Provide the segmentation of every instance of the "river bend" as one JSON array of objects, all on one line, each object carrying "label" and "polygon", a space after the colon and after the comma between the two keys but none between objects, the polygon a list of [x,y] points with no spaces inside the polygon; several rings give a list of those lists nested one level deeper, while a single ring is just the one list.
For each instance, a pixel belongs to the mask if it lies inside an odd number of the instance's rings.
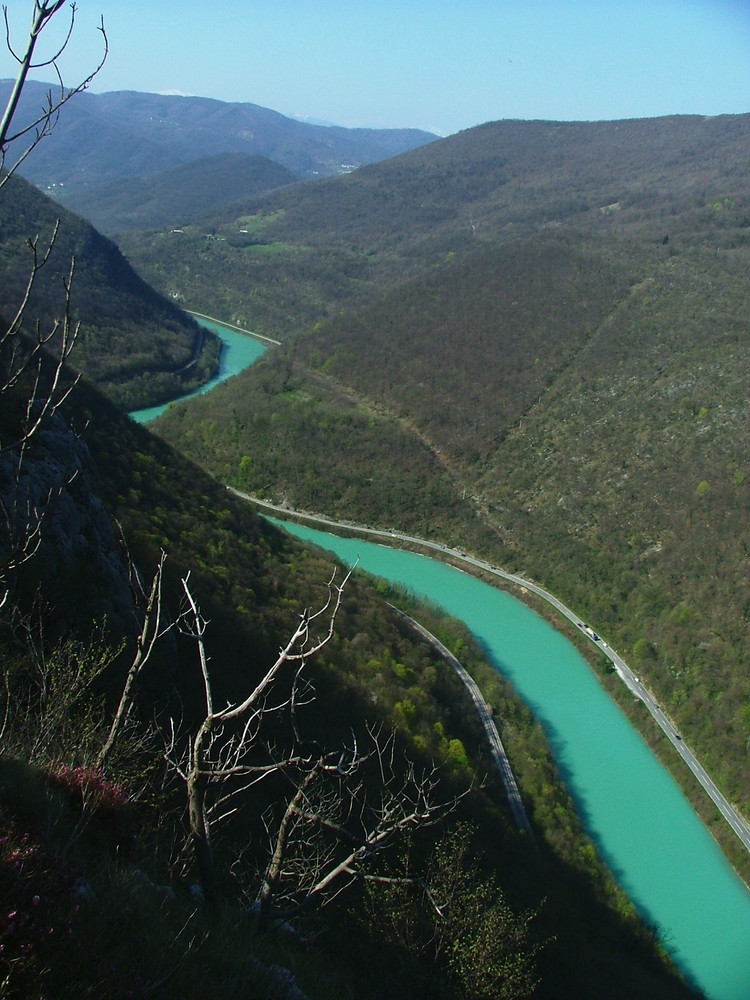
[{"label": "river bend", "polygon": [[[750,996],[750,892],[740,880],[672,778],[598,682],[588,664],[560,633],[515,598],[445,563],[418,554],[359,539],[346,539],[291,522],[277,522],[292,534],[327,549],[352,565],[358,558],[361,568],[423,595],[466,623],[498,670],[508,677],[544,726],[563,775],[573,795],[586,828],[618,880],[644,916],[657,926],[662,940],[686,976],[712,1000],[748,1000]],[[222,351],[221,375],[201,392],[255,362],[265,346],[221,324],[200,320],[221,336],[229,351]],[[154,418],[162,408],[130,415],[143,423]]]}]

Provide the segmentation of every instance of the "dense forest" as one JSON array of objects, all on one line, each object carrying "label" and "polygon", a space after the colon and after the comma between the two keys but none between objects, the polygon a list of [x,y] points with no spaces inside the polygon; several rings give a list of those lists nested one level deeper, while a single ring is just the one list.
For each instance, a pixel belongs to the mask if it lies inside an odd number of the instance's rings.
[{"label": "dense forest", "polygon": [[[745,191],[749,118],[739,117],[589,124],[499,123],[481,127],[342,178],[287,189],[217,217],[217,233],[243,222],[258,242],[245,249],[223,241],[196,261],[194,236],[166,254],[161,234],[132,234],[122,243],[155,285],[178,295],[185,271],[212,275],[211,288],[193,287],[215,314],[287,336],[285,345],[213,397],[170,410],[157,431],[225,482],[299,507],[457,544],[542,583],[592,620],[646,679],[731,801],[748,813],[747,633],[750,602],[746,564],[749,550],[747,264],[750,211]],[[644,719],[637,719],[737,866],[748,872],[741,848]]]},{"label": "dense forest", "polygon": [[[205,995],[207,981],[235,996],[247,996],[248,978],[274,979],[265,967],[281,960],[311,997],[353,989],[361,996],[412,996],[414,983],[432,983],[432,995],[464,996],[467,987],[431,951],[425,916],[415,911],[402,928],[388,919],[371,924],[372,913],[383,915],[383,901],[355,887],[333,908],[311,915],[298,926],[308,944],[259,938],[248,954],[249,920],[228,869],[241,857],[247,891],[265,862],[265,827],[284,784],[255,794],[214,844],[224,900],[220,916],[195,914],[190,894],[191,866],[182,848],[186,821],[176,776],[166,767],[159,732],[177,709],[183,729],[195,719],[200,700],[200,666],[189,638],[178,634],[161,646],[142,677],[130,727],[100,776],[91,765],[106,729],[136,637],[126,570],[111,524],[117,523],[128,544],[128,558],[147,578],[165,550],[163,601],[175,609],[186,572],[208,623],[206,642],[218,697],[235,698],[264,671],[302,607],[323,599],[331,560],[268,526],[218,484],[81,383],[67,402],[66,423],[88,427],[84,445],[59,446],[67,431],[60,425],[52,430],[57,455],[82,466],[74,484],[66,485],[45,517],[42,547],[12,580],[13,616],[3,615],[2,639],[6,682],[0,786],[3,823],[2,886],[25,916],[20,934],[3,924],[4,974],[9,995],[23,995],[38,982],[51,995],[98,993],[99,956],[107,955],[107,995],[124,997],[132,988],[132,948],[139,948],[138,987],[160,995]],[[347,584],[331,644],[308,666],[316,697],[304,710],[304,726],[320,745],[341,746],[353,733],[365,740],[368,725],[395,726],[399,751],[426,769],[439,762],[442,795],[470,794],[436,828],[415,836],[410,847],[411,866],[425,865],[435,838],[454,847],[468,886],[488,886],[485,907],[502,902],[507,948],[524,975],[509,995],[594,996],[614,974],[626,998],[636,983],[642,996],[688,996],[582,831],[539,726],[460,625],[383,584],[357,575]],[[458,654],[491,699],[539,837],[537,847],[516,831],[473,708],[456,677],[434,651],[405,628],[386,601],[412,613]],[[357,965],[352,967],[337,951],[340,920],[345,912]],[[383,854],[381,873],[399,871],[406,842]],[[49,471],[48,441],[40,439],[27,458]],[[63,705],[35,698],[41,678]],[[43,921],[71,929],[43,937]],[[420,950],[406,945],[416,934],[428,934]],[[44,659],[33,638],[44,627]],[[177,930],[187,920],[191,937],[184,943]],[[95,533],[92,510],[107,512]],[[405,898],[391,901],[406,921]],[[85,885],[85,896],[70,896],[72,884]],[[91,671],[90,683],[80,683],[84,665]],[[104,566],[91,560],[94,545]]]},{"label": "dense forest", "polygon": [[[745,193],[749,116],[725,116],[709,119],[685,117],[606,123],[505,122],[489,123],[338,178],[300,185],[226,208],[212,215],[216,235],[226,238],[203,249],[206,218],[184,228],[186,238],[175,246],[160,233],[124,234],[118,244],[156,286],[178,297],[190,294],[204,312],[275,336],[291,331],[306,333],[322,318],[375,297],[409,279],[430,273],[439,274],[457,260],[520,238],[563,229],[599,233],[613,243],[611,257],[628,251],[658,253],[663,245],[677,252],[713,230],[727,250],[746,232],[749,216]],[[236,245],[238,230],[247,230],[248,238]]]},{"label": "dense forest", "polygon": [[291,171],[264,157],[240,152],[212,155],[153,175],[122,178],[95,189],[65,196],[65,204],[68,209],[86,217],[100,232],[111,233],[133,229],[148,229],[163,226],[178,226],[183,221],[194,218],[196,205],[200,205],[203,212],[212,212],[226,205],[298,181]]},{"label": "dense forest", "polygon": [[[0,178],[0,404],[0,892],[0,988],[6,996],[246,996],[511,998],[692,997],[652,927],[638,915],[587,837],[540,726],[461,623],[281,532],[225,488],[228,483],[300,506],[460,544],[539,580],[588,612],[637,663],[729,792],[743,804],[743,637],[747,622],[747,466],[745,278],[748,119],[580,125],[500,122],[432,144],[424,134],[374,137],[421,149],[334,179],[265,189],[287,175],[242,157],[221,157],[216,211],[176,226],[185,201],[149,206],[139,183],[129,187],[132,211],[160,228],[118,237],[128,255],[16,176]],[[171,407],[153,435],[122,411],[202,383],[217,363],[218,348],[175,303],[285,338],[252,369],[199,400]],[[406,624],[399,610],[422,622],[475,676],[502,734],[534,832],[518,831],[472,701],[448,662]],[[164,98],[154,124],[154,96],[101,95],[112,130],[140,117],[140,155],[178,105]],[[149,180],[156,191],[204,177],[205,163]],[[212,135],[216,102],[191,101],[178,111],[205,116]],[[268,113],[269,143],[288,143],[290,130]],[[371,136],[335,132],[346,148],[374,148]],[[39,149],[60,152],[66,116]],[[78,119],[76,155],[88,156]],[[245,194],[230,208],[223,197],[231,189]]]},{"label": "dense forest", "polygon": [[[35,271],[27,308],[46,327],[61,319],[68,310],[71,322],[78,326],[76,366],[127,410],[153,405],[200,386],[218,370],[220,341],[169,300],[152,289],[131,267],[117,247],[84,220],[62,209],[17,175],[8,179],[5,197],[0,200],[0,254],[4,277],[0,293],[0,312],[11,317],[23,299],[31,271]],[[66,282],[74,292],[66,306]],[[54,245],[54,254],[46,253]]]}]

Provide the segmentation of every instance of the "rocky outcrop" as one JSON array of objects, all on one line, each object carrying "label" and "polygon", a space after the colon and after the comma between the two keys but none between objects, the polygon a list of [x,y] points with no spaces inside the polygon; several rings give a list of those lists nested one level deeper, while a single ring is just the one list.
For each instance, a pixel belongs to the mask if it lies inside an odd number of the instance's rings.
[{"label": "rocky outcrop", "polygon": [[0,499],[6,515],[0,529],[0,565],[4,564],[29,531],[39,533],[39,544],[33,555],[9,580],[14,598],[21,607],[28,606],[32,600],[39,599],[60,632],[75,631],[106,620],[114,629],[127,630],[133,619],[133,607],[126,560],[116,531],[98,495],[98,479],[96,467],[85,441],[74,433],[57,414],[36,436],[21,457],[16,449],[0,454]]}]

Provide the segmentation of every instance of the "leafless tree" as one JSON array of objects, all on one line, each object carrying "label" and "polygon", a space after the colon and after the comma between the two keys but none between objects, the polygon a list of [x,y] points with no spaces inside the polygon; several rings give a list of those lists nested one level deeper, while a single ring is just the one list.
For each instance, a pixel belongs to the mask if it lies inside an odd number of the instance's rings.
[{"label": "leafless tree", "polygon": [[167,555],[162,550],[150,584],[146,588],[128,553],[131,582],[136,613],[140,613],[140,626],[136,639],[135,650],[107,736],[96,758],[96,767],[102,770],[116,743],[128,721],[134,703],[135,685],[141,673],[151,658],[157,643],[170,629],[173,623],[165,619],[162,597],[163,570]]},{"label": "leafless tree", "polygon": [[[74,28],[77,8],[75,3],[68,4],[66,0],[34,0],[31,25],[21,47],[17,50],[12,40],[7,5],[3,5],[6,47],[18,66],[17,75],[0,123],[0,187],[42,139],[54,129],[63,106],[74,96],[87,88],[103,66],[108,54],[108,42],[102,18],[99,27],[103,43],[103,51],[99,64],[87,77],[72,88],[65,86],[60,68],[60,60],[70,41]],[[48,91],[45,105],[33,119],[15,128],[14,120],[22,93],[30,70],[50,69],[57,78],[58,92]],[[67,5],[70,11],[68,30],[63,40],[52,53],[34,61],[38,43],[52,19]],[[23,151],[16,154],[12,165],[7,162],[8,147],[20,143]]]},{"label": "leafless tree", "polygon": [[[262,930],[271,920],[290,917],[325,902],[366,872],[369,863],[401,831],[434,822],[453,805],[436,803],[437,774],[433,769],[420,776],[409,762],[396,756],[394,735],[384,736],[374,728],[367,731],[367,749],[361,750],[353,736],[351,745],[330,753],[300,734],[299,709],[312,698],[303,674],[306,663],[329,642],[351,569],[340,583],[331,577],[326,602],[315,612],[306,611],[276,659],[247,697],[218,710],[215,706],[205,640],[207,624],[191,592],[187,576],[182,582],[185,602],[179,628],[196,643],[203,683],[206,715],[194,735],[181,743],[177,724],[171,723],[165,758],[184,782],[187,795],[189,839],[206,903],[216,904],[218,893],[211,834],[217,825],[237,812],[240,800],[258,783],[273,776],[282,784],[281,803],[264,816],[269,840],[269,860],[254,902],[258,927]],[[277,721],[282,710],[288,710],[291,737],[287,749],[280,749],[268,738],[269,720]]]},{"label": "leafless tree", "polygon": [[[217,901],[217,888],[211,841],[212,826],[232,813],[234,801],[251,786],[284,768],[302,764],[305,757],[294,752],[282,758],[259,762],[257,752],[263,744],[260,729],[264,716],[269,710],[268,698],[283,668],[295,665],[288,698],[283,702],[295,710],[298,699],[300,674],[306,660],[322,649],[331,638],[344,587],[349,574],[339,586],[331,579],[326,603],[316,612],[304,612],[292,635],[264,676],[244,700],[219,709],[215,708],[205,637],[207,623],[190,589],[189,574],[182,581],[185,603],[178,625],[182,633],[195,641],[202,676],[205,708],[205,717],[194,735],[188,738],[187,746],[180,749],[177,728],[173,721],[165,757],[185,783],[187,795],[190,839],[204,896],[209,904]],[[314,630],[320,621],[327,622],[323,636],[315,637]]]},{"label": "leafless tree", "polygon": [[44,766],[55,760],[78,760],[86,762],[101,743],[101,713],[92,695],[93,687],[100,676],[111,667],[120,650],[108,641],[102,628],[96,628],[86,640],[70,638],[48,643],[41,610],[36,609],[25,616],[14,616],[13,627],[26,655],[15,662],[12,657],[6,657],[0,665],[2,684],[0,695],[2,722],[0,726],[0,751]]},{"label": "leafless tree", "polygon": [[116,641],[105,624],[93,626],[89,639],[54,640],[49,647],[43,607],[21,612],[13,607],[10,614],[13,630],[25,651],[26,670],[12,680],[13,669],[8,663],[0,664],[0,753],[10,748],[14,737],[21,737],[22,754],[30,760],[44,763],[56,758],[77,758],[102,773],[114,753],[154,753],[157,744],[152,745],[155,727],[132,721],[131,716],[136,699],[137,681],[152,657],[157,644],[176,624],[165,613],[162,591],[163,573],[167,555],[162,551],[150,581],[144,579],[131,558],[120,527],[121,541],[126,553],[131,584],[132,608],[137,621],[132,654],[111,721],[107,721],[95,694],[95,687],[103,675],[115,676],[124,669],[122,662],[130,643],[123,639]]},{"label": "leafless tree", "polygon": [[[46,242],[37,235],[27,240],[30,257],[28,277],[23,295],[10,321],[0,322],[0,400],[6,417],[0,427],[0,608],[7,602],[9,577],[39,549],[44,508],[65,483],[53,482],[46,500],[32,500],[22,487],[22,468],[29,445],[43,426],[47,425],[76,382],[65,379],[65,367],[79,331],[71,312],[71,294],[75,264],[74,258],[63,281],[63,304],[60,316],[47,330],[29,316],[29,305],[35,285],[51,257],[59,233],[59,220]],[[65,6],[65,0],[34,0],[31,26],[23,46],[17,52],[12,40],[7,6],[3,6],[7,48],[18,65],[18,72],[0,124],[0,190],[20,163],[55,126],[62,106],[75,94],[85,89],[101,68],[109,50],[103,22],[100,26],[104,47],[102,59],[92,74],[74,88],[65,88],[58,61],[69,44],[75,22],[76,4],[70,4],[70,20],[65,38],[51,55],[35,63],[34,58],[39,40],[52,18]],[[49,95],[45,106],[33,121],[14,128],[16,112],[30,70],[50,67],[58,78],[59,96]],[[23,149],[11,166],[6,162],[9,144],[21,142]]]},{"label": "leafless tree", "polygon": [[366,750],[353,746],[343,753],[331,754],[309,761],[298,775],[295,790],[284,806],[280,821],[269,830],[271,856],[258,889],[255,908],[258,928],[265,929],[272,920],[288,920],[331,900],[357,880],[382,882],[392,880],[373,869],[379,858],[396,838],[437,823],[456,807],[459,798],[443,800],[438,797],[439,774],[434,766],[419,773],[412,762],[397,752],[394,732],[385,735],[379,729],[368,728]]},{"label": "leafless tree", "polygon": [[57,234],[57,226],[47,247],[40,250],[38,239],[30,240],[31,266],[24,296],[11,322],[6,326],[0,325],[0,397],[8,420],[0,432],[0,607],[7,597],[7,577],[34,554],[40,544],[43,510],[64,483],[51,483],[46,499],[33,501],[22,486],[23,467],[29,446],[42,427],[49,422],[71,391],[77,379],[65,379],[64,368],[75,342],[78,326],[72,321],[70,300],[74,262],[64,283],[64,314],[45,332],[37,321],[33,334],[29,332],[27,312],[30,295],[41,270],[48,262]]}]

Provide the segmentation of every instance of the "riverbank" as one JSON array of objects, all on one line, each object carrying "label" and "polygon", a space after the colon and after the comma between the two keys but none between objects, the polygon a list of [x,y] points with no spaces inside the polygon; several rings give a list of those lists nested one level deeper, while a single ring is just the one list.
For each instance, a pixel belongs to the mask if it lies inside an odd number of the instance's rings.
[{"label": "riverbank", "polygon": [[678,754],[708,795],[745,848],[750,854],[750,826],[720,792],[647,687],[627,664],[596,631],[585,625],[574,611],[565,606],[560,600],[533,582],[442,544],[393,531],[387,531],[364,526],[338,522],[320,515],[307,514],[270,503],[229,487],[235,495],[265,508],[289,517],[361,534],[375,536],[416,546],[421,549],[432,550],[459,563],[463,563],[486,574],[512,583],[522,591],[534,593],[575,626],[612,664],[615,672],[629,693],[642,702],[656,723],[672,744]]},{"label": "riverbank", "polygon": [[193,391],[168,402],[155,406],[133,411],[129,414],[136,422],[144,424],[149,423],[165,412],[168,407],[182,400],[206,393],[231,377],[243,371],[261,357],[270,344],[277,344],[277,342],[202,316],[201,314],[190,312],[204,327],[217,335],[222,342],[218,373],[210,380]]},{"label": "riverbank", "polygon": [[[576,797],[580,813],[613,872],[647,919],[665,929],[664,943],[708,995],[719,1000],[745,1000],[745,994],[734,989],[738,981],[750,982],[750,969],[738,963],[738,956],[750,955],[750,920],[747,891],[696,817],[681,792],[624,717],[604,691],[588,664],[572,666],[575,686],[560,665],[568,658],[568,643],[550,626],[552,654],[537,644],[537,615],[509,625],[494,603],[501,591],[442,563],[426,560],[443,569],[428,572],[428,587],[406,580],[406,584],[465,621],[485,648],[492,649],[495,665],[512,681],[547,730],[565,777]],[[490,574],[541,599],[546,592],[532,583],[446,546],[390,531],[344,524],[345,531],[369,534],[389,547],[356,540],[349,546],[353,553],[365,546],[375,551],[374,572],[387,577],[394,556],[426,559],[393,549],[394,545],[419,545],[446,560],[463,563],[472,573]],[[336,552],[342,540],[307,529],[287,528]],[[451,572],[450,583],[432,591],[432,575],[441,575],[443,570]],[[491,591],[489,609],[471,589],[476,585]],[[287,518],[295,516],[289,509],[263,502],[270,511]],[[315,515],[304,516],[334,529],[337,522]],[[567,621],[583,641],[583,632],[568,609]],[[454,606],[451,602],[466,589],[475,596]],[[551,686],[542,700],[534,686],[537,682]],[[586,679],[580,692],[577,688],[581,673]],[[727,985],[727,969],[733,978],[731,991]],[[706,920],[713,928],[706,933]]]},{"label": "riverbank", "polygon": [[433,558],[356,537],[347,539],[291,521],[280,525],[296,536],[331,551],[350,564],[359,559],[360,568],[405,587],[465,622],[500,672],[511,681],[545,729],[564,778],[575,799],[581,818],[605,861],[646,920],[658,930],[660,938],[684,973],[712,1000],[747,1000],[747,985],[750,981],[750,895],[671,776],[599,683],[589,665],[560,633],[519,601],[474,576]]},{"label": "riverbank", "polygon": [[247,330],[235,325],[195,311],[186,309],[185,312],[204,324],[209,324],[228,331],[236,332],[264,343],[273,345],[280,346],[282,342],[266,335]]},{"label": "riverbank", "polygon": [[[457,567],[463,566],[489,584],[494,579],[510,583],[520,598],[559,631],[561,617],[574,628],[562,631],[570,639],[573,635],[583,645],[593,646],[611,666],[611,673],[619,681],[619,687],[613,687],[595,666],[596,655],[586,657],[593,672],[598,676],[604,690],[618,705],[689,799],[707,830],[745,885],[749,885],[747,873],[750,869],[750,824],[722,794],[652,693],[628,665],[595,630],[584,624],[575,612],[568,608],[557,598],[533,582],[441,543],[394,531],[336,521],[323,515],[291,510],[228,487],[235,494],[285,518],[329,527],[335,531],[384,539],[390,545],[407,545],[419,551],[437,554],[439,558]],[[633,709],[637,703],[646,709],[651,726]],[[657,737],[657,732],[671,749],[667,754]],[[542,602],[544,609],[528,598],[532,594]],[[553,613],[544,613],[548,607]]]},{"label": "riverbank", "polygon": [[424,626],[395,606],[389,605],[418,634],[431,645],[450,666],[461,680],[470,696],[486,734],[491,753],[506,792],[509,805],[519,832],[527,835],[534,841],[534,831],[528,818],[512,768],[490,709],[475,681],[459,661],[436,636],[427,630]]}]

